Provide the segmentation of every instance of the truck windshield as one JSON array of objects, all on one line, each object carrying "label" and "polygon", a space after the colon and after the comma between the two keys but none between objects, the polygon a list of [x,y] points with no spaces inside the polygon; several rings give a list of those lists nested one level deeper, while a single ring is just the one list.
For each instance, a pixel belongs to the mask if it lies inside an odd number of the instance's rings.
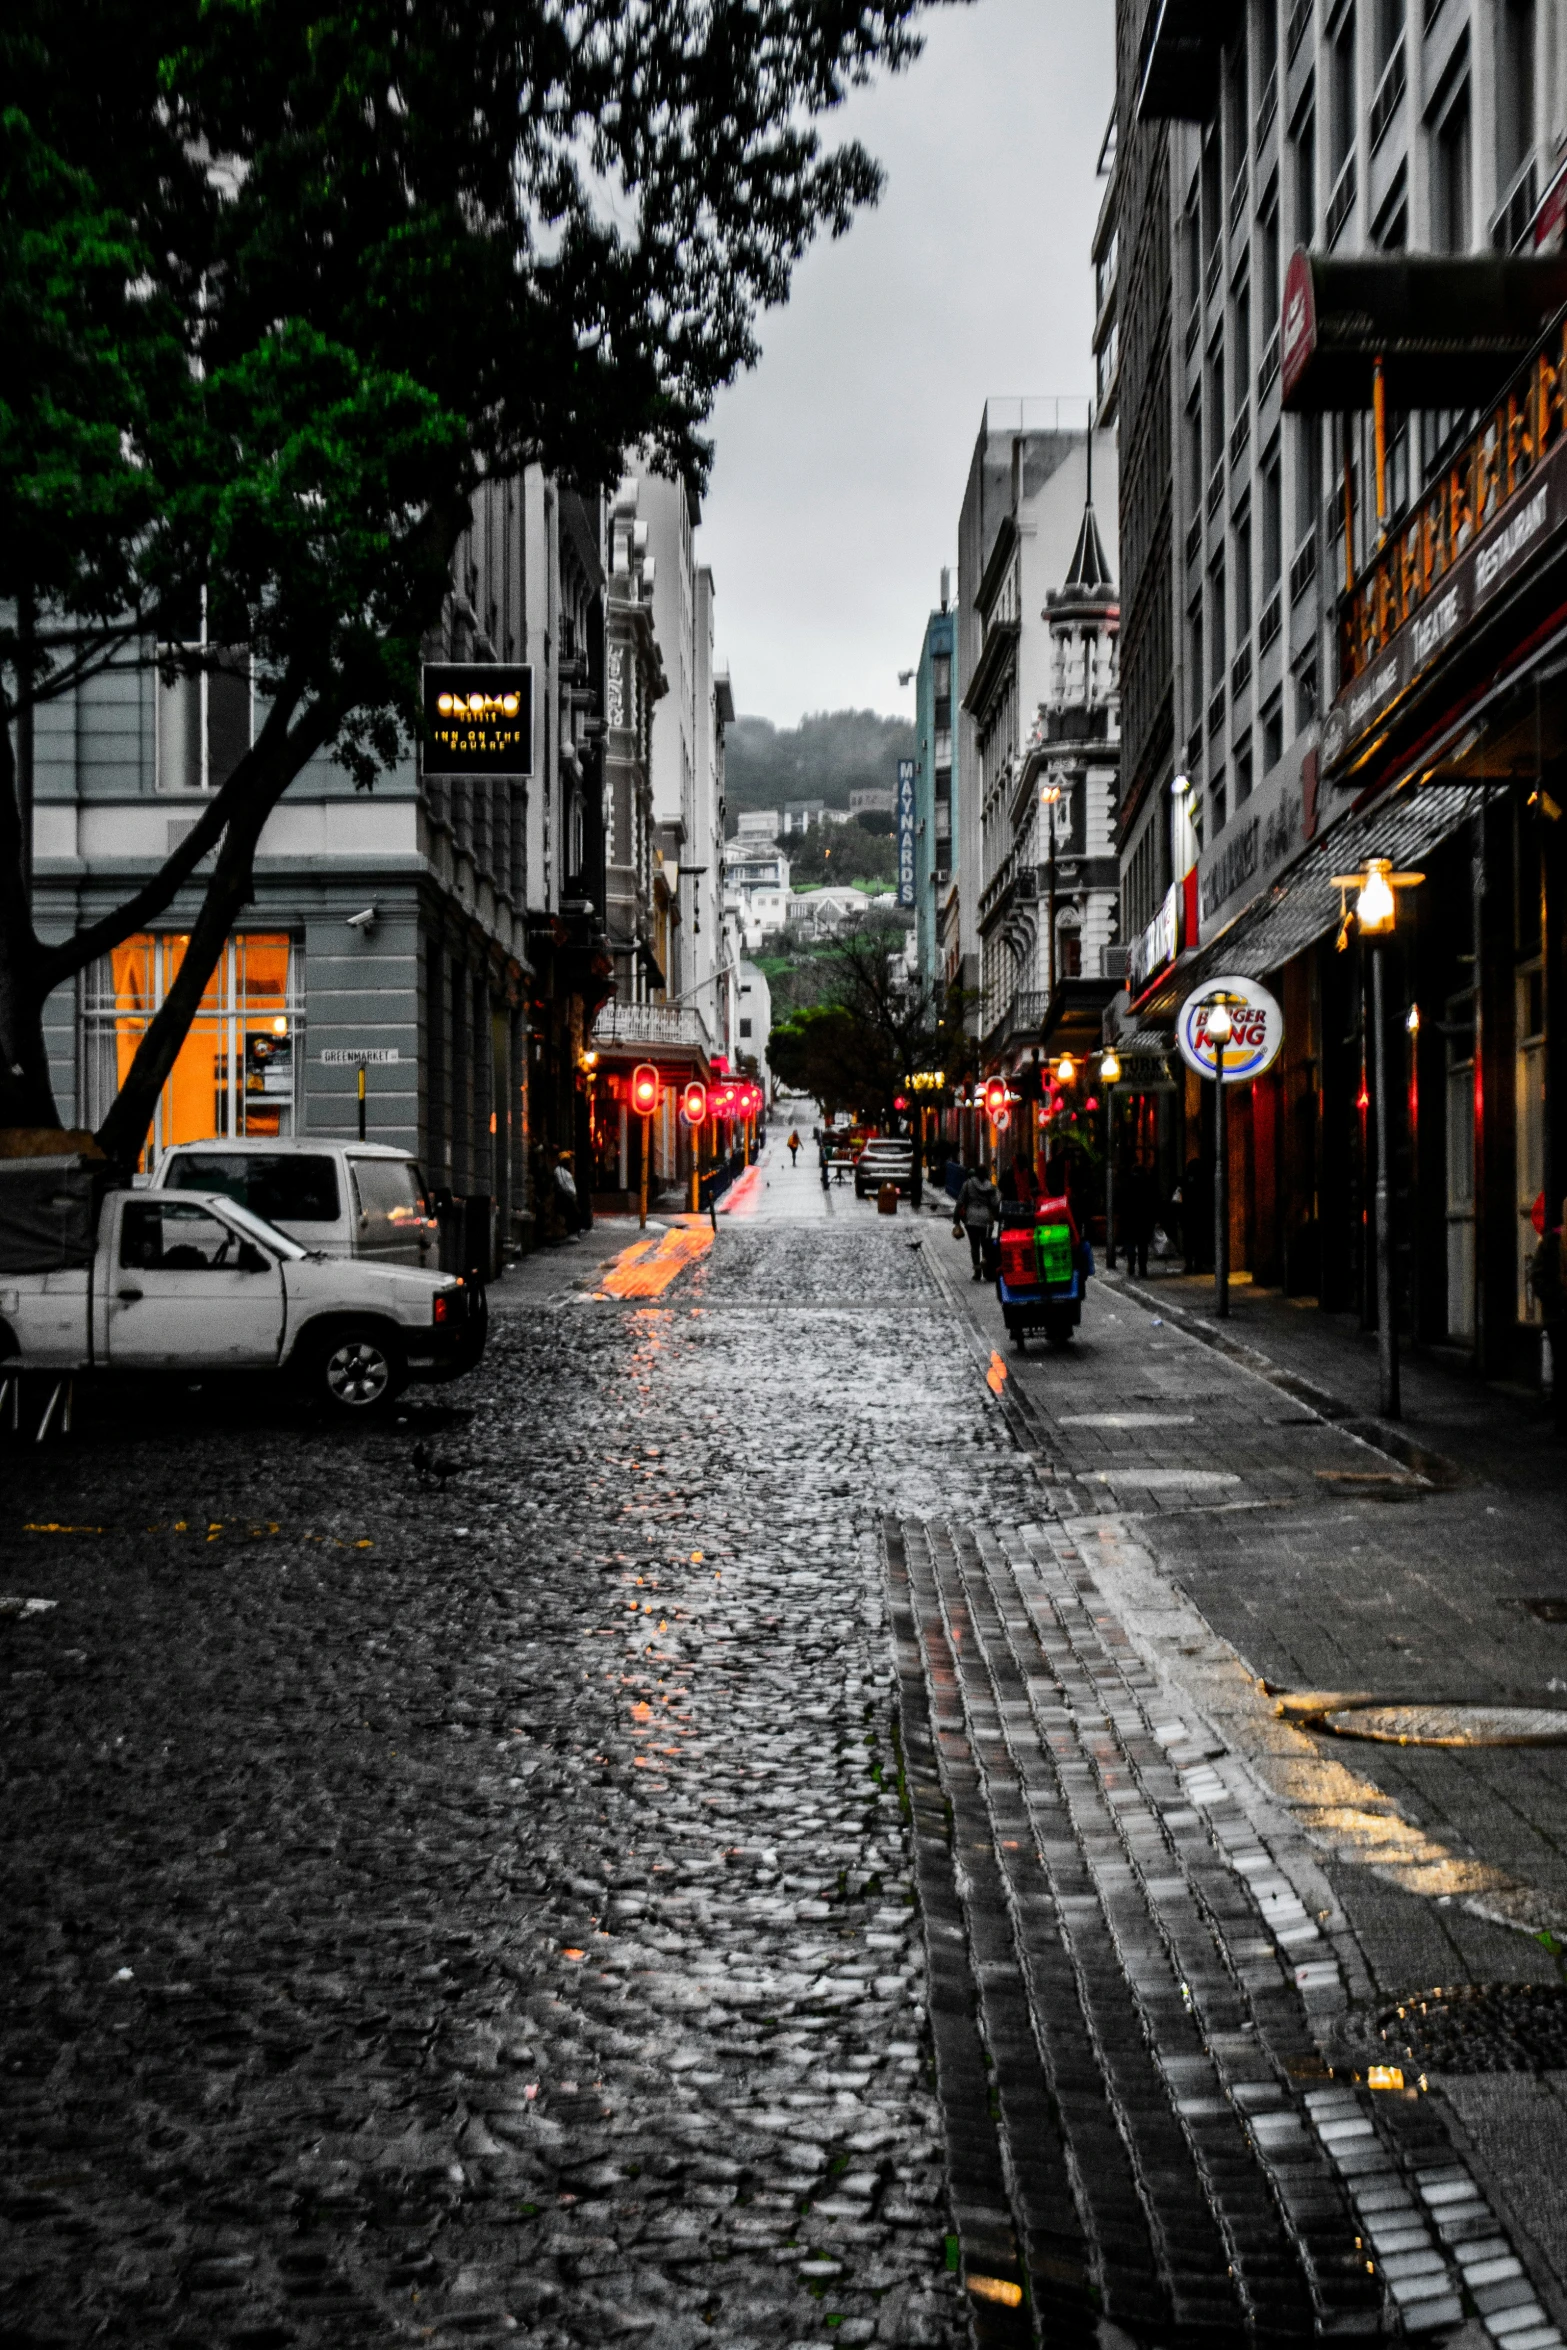
[{"label": "truck windshield", "polygon": [[331,1156],[287,1153],[213,1151],[181,1151],[171,1164],[163,1187],[220,1193],[248,1208],[255,1215],[288,1223],[337,1223],[341,1213],[337,1167]]},{"label": "truck windshield", "polygon": [[290,1260],[303,1259],[309,1253],[301,1245],[241,1203],[226,1200],[224,1211],[226,1218],[242,1231],[262,1243],[275,1254]]}]

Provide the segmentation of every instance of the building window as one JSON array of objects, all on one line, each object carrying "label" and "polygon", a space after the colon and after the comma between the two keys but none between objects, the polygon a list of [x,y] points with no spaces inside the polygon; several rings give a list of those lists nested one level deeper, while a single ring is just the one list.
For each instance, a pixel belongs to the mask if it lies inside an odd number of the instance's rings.
[{"label": "building window", "polygon": [[1222,553],[1210,567],[1208,578],[1207,627],[1209,646],[1209,688],[1216,688],[1223,683],[1227,647],[1226,624],[1225,566]]},{"label": "building window", "polygon": [[1314,659],[1302,665],[1297,675],[1296,692],[1297,733],[1309,726],[1317,714],[1318,698],[1318,680],[1316,663]]},{"label": "building window", "polygon": [[1329,178],[1335,185],[1354,148],[1356,127],[1355,14],[1353,4],[1344,11],[1334,34],[1329,54]]},{"label": "building window", "polygon": [[1472,152],[1470,94],[1467,77],[1460,84],[1433,130],[1431,152],[1431,200],[1433,248],[1439,252],[1467,253],[1472,241]]},{"label": "building window", "polygon": [[1316,231],[1316,131],[1314,107],[1308,104],[1296,120],[1292,137],[1292,170],[1295,212],[1295,243],[1310,246]]},{"label": "building window", "polygon": [[1283,705],[1281,692],[1275,691],[1263,710],[1261,718],[1262,762],[1264,775],[1270,773],[1278,764],[1283,755]]},{"label": "building window", "polygon": [[1505,195],[1534,149],[1535,87],[1535,0],[1501,0],[1497,10],[1496,143],[1498,195]]},{"label": "building window", "polygon": [[1281,312],[1280,239],[1279,209],[1276,191],[1258,225],[1258,259],[1263,332],[1266,339],[1279,329]]},{"label": "building window", "polygon": [[186,647],[162,647],[159,652],[166,656],[180,651],[199,656],[209,665],[193,673],[181,672],[168,681],[159,673],[156,703],[156,786],[162,792],[214,791],[227,781],[252,742],[252,692],[249,654],[221,650],[198,642]]},{"label": "building window", "polygon": [[1251,795],[1253,784],[1253,751],[1249,734],[1236,747],[1233,758],[1233,802],[1237,812]]},{"label": "building window", "polygon": [[1374,0],[1373,15],[1374,79],[1378,81],[1393,55],[1403,30],[1405,15],[1405,0]]},{"label": "building window", "polygon": [[[285,933],[241,933],[228,942],[160,1098],[148,1146],[148,1163],[177,1143],[235,1136],[287,1136],[297,1131],[298,1075],[304,1049],[301,948]],[[175,980],[189,943],[187,933],[136,934],[93,966],[85,976],[82,994],[82,1058],[86,1124],[100,1125],[128,1072],[140,1040]]]},{"label": "building window", "polygon": [[748,1017],[741,1017],[739,1021],[739,1033],[742,1039],[749,1039],[752,1034],[752,1020]]},{"label": "building window", "polygon": [[1227,822],[1227,799],[1225,774],[1222,768],[1211,781],[1208,794],[1209,843],[1215,842]]},{"label": "building window", "polygon": [[1282,573],[1283,538],[1281,461],[1276,439],[1264,463],[1261,478],[1261,556],[1262,566],[1261,593],[1264,603],[1280,585]]},{"label": "building window", "polygon": [[1249,395],[1252,339],[1251,332],[1251,301],[1250,280],[1248,275],[1237,286],[1234,297],[1234,346],[1232,359],[1233,411],[1237,418],[1244,413]]},{"label": "building window", "polygon": [[1192,702],[1192,716],[1194,723],[1200,723],[1202,698],[1205,690],[1204,633],[1204,617],[1202,600],[1199,593],[1188,610],[1188,635],[1190,687]]},{"label": "building window", "polygon": [[1252,621],[1252,525],[1249,504],[1236,516],[1233,529],[1234,594],[1234,629],[1237,646],[1243,645],[1249,634]]},{"label": "building window", "polygon": [[1208,354],[1206,401],[1208,433],[1207,467],[1210,478],[1222,465],[1225,455],[1225,379],[1223,334],[1216,336]]}]

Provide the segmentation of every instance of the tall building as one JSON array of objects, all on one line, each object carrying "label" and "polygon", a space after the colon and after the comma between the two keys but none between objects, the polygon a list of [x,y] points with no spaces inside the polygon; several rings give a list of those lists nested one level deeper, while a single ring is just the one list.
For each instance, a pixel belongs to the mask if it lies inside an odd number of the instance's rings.
[{"label": "tall building", "polygon": [[[956,628],[963,787],[957,828],[960,925],[974,925],[975,1027],[985,1055],[1001,1053],[1014,1027],[1036,1010],[1023,977],[1034,973],[1039,930],[1033,799],[1022,794],[1028,739],[1053,690],[1063,638],[1047,617],[1047,600],[1068,578],[1085,529],[1088,494],[1088,435],[1059,422],[1059,404],[990,401],[973,458],[959,531],[960,602]],[[1116,455],[1112,435],[1096,435],[1094,475],[1113,527]],[[1080,937],[1073,914],[1074,951]]]},{"label": "tall building", "polygon": [[[939,607],[928,616],[916,674],[915,753],[916,760],[915,925],[917,968],[927,988],[961,983],[961,946],[952,937],[953,965],[943,947],[943,927],[955,933],[954,811],[959,795],[953,688],[957,621],[951,606],[951,572],[942,569]],[[954,920],[944,925],[949,900],[954,901]]]},{"label": "tall building", "polygon": [[[1396,1311],[1416,1335],[1468,1350],[1483,1371],[1530,1372],[1541,1354],[1529,1269],[1536,1204],[1565,1188],[1567,1087],[1554,1077],[1566,1034],[1555,810],[1559,529],[1549,479],[1560,426],[1558,382],[1567,59],[1557,10],[1518,0],[1197,6],[1194,0],[1122,0],[1118,12],[1119,409],[1123,451],[1124,916],[1135,943],[1121,1032],[1155,1039],[1194,990],[1231,971],[1266,981],[1284,1004],[1286,1046],[1273,1072],[1245,1091],[1232,1126],[1232,1256],[1254,1276],[1376,1317],[1371,1167],[1379,1108],[1393,1149]],[[1404,897],[1387,959],[1389,1099],[1377,1103],[1370,965],[1332,879],[1378,854],[1426,877]],[[1205,1091],[1193,1077],[1159,1111],[1167,1171],[1209,1147]]]}]

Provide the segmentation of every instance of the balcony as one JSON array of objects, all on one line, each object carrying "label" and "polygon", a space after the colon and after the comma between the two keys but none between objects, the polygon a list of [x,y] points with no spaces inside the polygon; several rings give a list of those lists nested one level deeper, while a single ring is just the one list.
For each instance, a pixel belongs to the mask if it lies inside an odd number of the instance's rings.
[{"label": "balcony", "polygon": [[596,1048],[616,1047],[694,1050],[709,1053],[713,1041],[704,1015],[697,1005],[643,1004],[614,1001],[602,1007],[595,1024],[592,1041]]}]

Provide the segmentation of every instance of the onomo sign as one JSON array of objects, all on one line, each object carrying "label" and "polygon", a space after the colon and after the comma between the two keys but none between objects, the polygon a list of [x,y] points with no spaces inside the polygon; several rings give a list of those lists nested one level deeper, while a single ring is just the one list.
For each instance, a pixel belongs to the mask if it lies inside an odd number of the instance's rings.
[{"label": "onomo sign", "polygon": [[1284,1024],[1281,1006],[1268,990],[1254,980],[1240,975],[1219,976],[1194,992],[1181,1009],[1177,1025],[1177,1043],[1182,1058],[1198,1075],[1213,1080],[1218,1049],[1208,1036],[1208,1016],[1221,1001],[1231,1014],[1232,1034],[1222,1053],[1222,1081],[1227,1085],[1250,1081],[1262,1075],[1273,1063],[1283,1046]]}]

